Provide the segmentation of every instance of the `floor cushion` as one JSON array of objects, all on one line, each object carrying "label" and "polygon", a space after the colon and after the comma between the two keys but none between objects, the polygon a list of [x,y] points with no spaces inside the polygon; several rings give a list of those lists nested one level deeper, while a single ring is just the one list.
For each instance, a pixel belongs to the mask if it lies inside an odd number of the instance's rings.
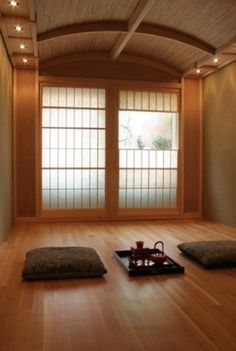
[{"label": "floor cushion", "polygon": [[207,241],[185,242],[181,243],[177,246],[183,253],[196,260],[200,263],[206,267],[215,267],[231,265],[236,265],[236,240],[218,240],[216,241]]},{"label": "floor cushion", "polygon": [[87,247],[46,247],[34,249],[26,253],[26,257],[22,274],[22,278],[25,280],[52,279],[73,278],[99,277],[106,273],[107,271],[97,253],[94,249]]}]

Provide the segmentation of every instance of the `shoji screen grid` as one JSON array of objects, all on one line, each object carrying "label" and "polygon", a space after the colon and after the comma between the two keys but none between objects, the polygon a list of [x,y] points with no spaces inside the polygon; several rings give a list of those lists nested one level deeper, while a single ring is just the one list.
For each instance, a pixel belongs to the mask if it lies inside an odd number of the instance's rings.
[{"label": "shoji screen grid", "polygon": [[43,87],[42,98],[42,205],[43,209],[70,209],[93,208],[104,208],[105,178],[105,89],[49,87]]},{"label": "shoji screen grid", "polygon": [[[122,127],[122,123],[125,124],[125,118],[130,119],[130,134],[128,146],[120,141],[119,150],[119,208],[175,208],[177,204],[178,164],[178,135],[179,131],[178,122],[178,93],[163,92],[120,91],[119,131]],[[170,135],[171,145],[166,149],[155,149],[154,144],[145,145],[135,144],[133,139],[137,125],[143,116],[148,119],[149,115],[154,122],[155,117],[164,119],[167,115],[170,122]],[[141,128],[140,133],[146,133]],[[147,128],[144,123],[143,129]],[[150,135],[152,132],[152,128],[150,128]],[[132,119],[136,122],[132,124]],[[122,140],[121,135],[118,139]],[[128,124],[124,127],[127,129]]]}]

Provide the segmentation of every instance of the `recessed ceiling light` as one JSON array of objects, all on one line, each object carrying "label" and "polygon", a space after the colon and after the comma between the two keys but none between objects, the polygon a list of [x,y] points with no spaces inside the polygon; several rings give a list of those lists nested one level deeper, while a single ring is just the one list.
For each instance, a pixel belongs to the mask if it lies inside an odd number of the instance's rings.
[{"label": "recessed ceiling light", "polygon": [[17,32],[21,32],[23,29],[23,27],[19,25],[17,25],[16,24],[15,29]]},{"label": "recessed ceiling light", "polygon": [[198,68],[196,70],[197,75],[198,74],[202,71]]},{"label": "recessed ceiling light", "polygon": [[17,7],[19,5],[17,1],[16,0],[13,0],[9,1],[9,2],[12,7]]},{"label": "recessed ceiling light", "polygon": [[219,61],[219,60],[216,56],[213,60],[214,63],[218,63]]},{"label": "recessed ceiling light", "polygon": [[27,58],[23,58],[22,61],[24,63],[28,63],[28,59]]},{"label": "recessed ceiling light", "polygon": [[22,43],[22,44],[19,45],[19,48],[22,50],[26,49],[26,45]]}]

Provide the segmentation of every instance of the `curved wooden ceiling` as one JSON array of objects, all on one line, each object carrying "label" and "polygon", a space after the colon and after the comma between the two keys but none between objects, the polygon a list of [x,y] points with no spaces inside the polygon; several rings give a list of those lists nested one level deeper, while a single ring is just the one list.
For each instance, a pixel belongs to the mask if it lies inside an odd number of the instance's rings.
[{"label": "curved wooden ceiling", "polygon": [[[18,6],[12,8],[7,0],[0,0],[0,28],[13,64],[18,67],[22,67],[22,56],[27,57],[29,66],[34,67],[39,63],[40,67],[52,66],[62,62],[87,59],[92,61],[104,59],[112,61],[134,61],[138,64],[152,67],[169,73],[176,77],[184,75],[196,75],[196,68],[202,68],[199,76],[203,76],[222,67],[236,59],[236,0],[230,0],[107,0],[18,0]],[[14,29],[15,24],[21,24],[24,30],[17,34]],[[27,45],[23,53],[18,44],[23,41]],[[217,55],[218,62],[212,62]]]}]

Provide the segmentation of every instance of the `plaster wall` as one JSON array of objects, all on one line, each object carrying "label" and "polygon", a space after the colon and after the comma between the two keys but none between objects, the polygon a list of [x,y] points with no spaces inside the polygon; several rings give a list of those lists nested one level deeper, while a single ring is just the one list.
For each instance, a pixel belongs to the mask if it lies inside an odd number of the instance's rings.
[{"label": "plaster wall", "polygon": [[203,216],[208,219],[236,227],[236,62],[205,78],[203,82]]}]

